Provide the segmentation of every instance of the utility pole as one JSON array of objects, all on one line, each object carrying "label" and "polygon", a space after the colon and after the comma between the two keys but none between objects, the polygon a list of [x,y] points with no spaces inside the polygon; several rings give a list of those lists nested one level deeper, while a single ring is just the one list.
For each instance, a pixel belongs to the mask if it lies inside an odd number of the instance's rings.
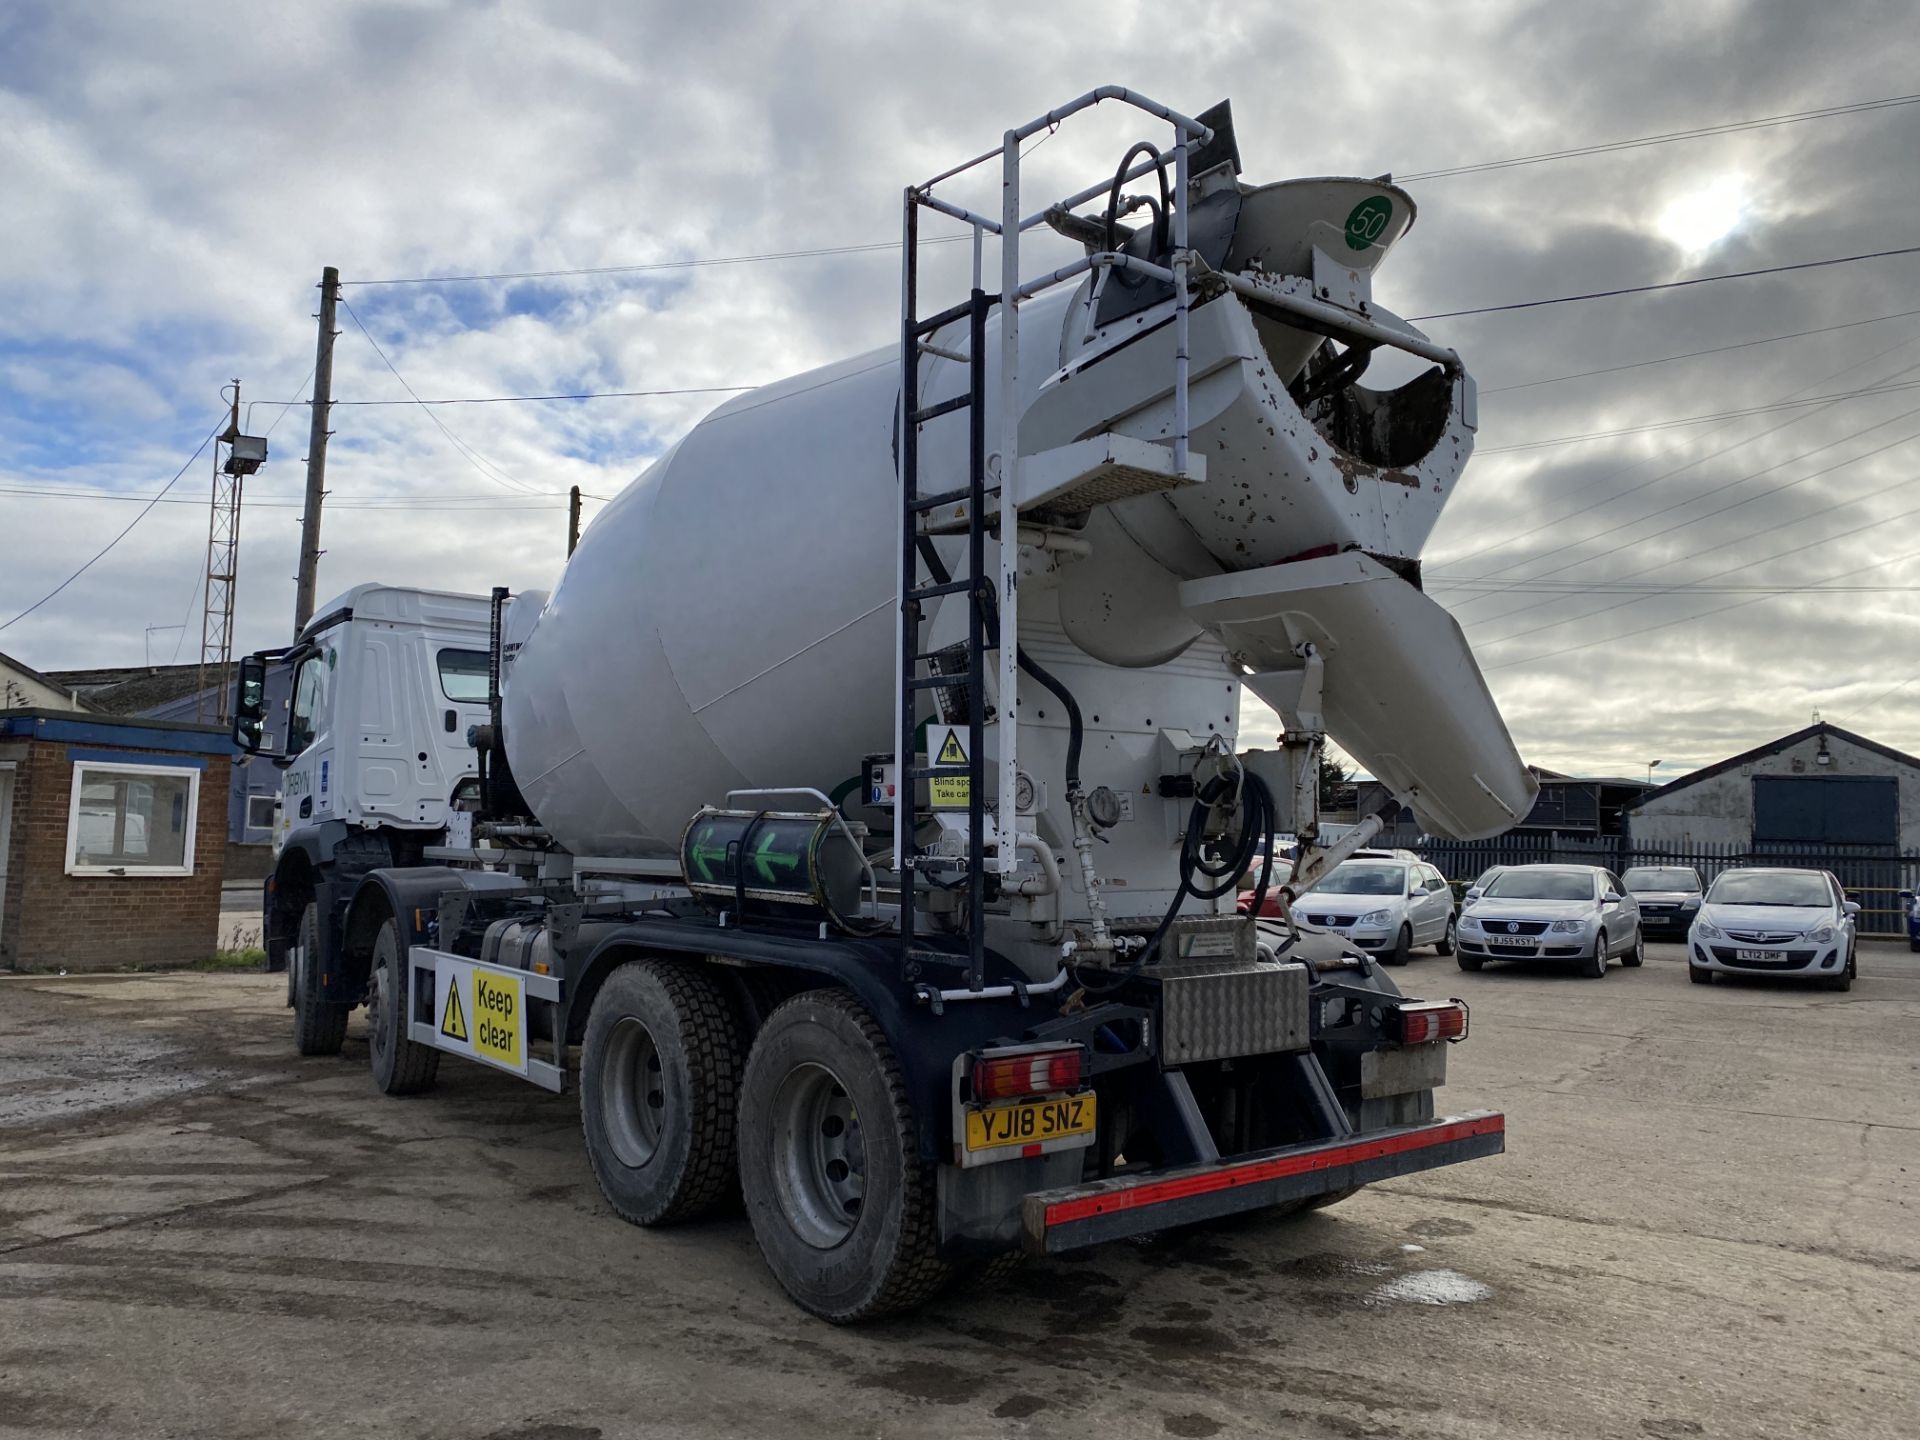
[{"label": "utility pole", "polygon": [[331,400],[331,375],[339,281],[338,269],[330,266],[323,269],[316,362],[312,394],[311,423],[307,461],[306,488],[296,599],[295,637],[313,616],[320,545],[320,530]]},{"label": "utility pole", "polygon": [[582,494],[579,485],[573,485],[570,490],[569,511],[569,521],[567,553],[570,558],[579,542],[582,504]]}]

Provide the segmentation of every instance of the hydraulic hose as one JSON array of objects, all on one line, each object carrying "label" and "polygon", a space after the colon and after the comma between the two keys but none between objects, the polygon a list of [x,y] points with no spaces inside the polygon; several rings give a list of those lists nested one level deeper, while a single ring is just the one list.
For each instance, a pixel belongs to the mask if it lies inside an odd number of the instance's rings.
[{"label": "hydraulic hose", "polygon": [[1117,169],[1110,189],[1105,221],[1105,248],[1110,251],[1116,248],[1118,215],[1122,187],[1126,181],[1127,172],[1136,156],[1146,154],[1155,162],[1161,198],[1150,239],[1149,257],[1164,252],[1168,245],[1167,217],[1172,213],[1173,200],[1164,157],[1154,144],[1144,141],[1135,143],[1126,153]]}]

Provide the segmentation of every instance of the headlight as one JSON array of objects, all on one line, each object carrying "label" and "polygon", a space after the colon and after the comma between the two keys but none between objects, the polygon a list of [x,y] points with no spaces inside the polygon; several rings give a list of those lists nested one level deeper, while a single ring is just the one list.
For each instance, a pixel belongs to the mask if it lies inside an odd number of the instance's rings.
[{"label": "headlight", "polygon": [[1554,920],[1549,928],[1554,932],[1563,933],[1581,933],[1587,926],[1587,922],[1580,920]]},{"label": "headlight", "polygon": [[1481,922],[1478,918],[1470,914],[1461,914],[1458,919],[1458,927],[1479,930]]},{"label": "headlight", "polygon": [[1807,932],[1805,939],[1817,944],[1829,943],[1834,937],[1834,927],[1829,924]]},{"label": "headlight", "polygon": [[1720,930],[1704,919],[1696,919],[1692,928],[1692,933],[1702,938],[1715,940],[1725,938]]},{"label": "headlight", "polygon": [[1360,916],[1355,923],[1361,926],[1382,926],[1388,924],[1392,915],[1389,909],[1379,909]]}]

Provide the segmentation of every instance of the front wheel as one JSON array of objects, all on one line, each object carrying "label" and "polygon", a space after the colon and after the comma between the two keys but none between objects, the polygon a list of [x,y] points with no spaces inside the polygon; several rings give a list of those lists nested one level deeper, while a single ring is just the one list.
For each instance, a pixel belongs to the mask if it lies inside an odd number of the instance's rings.
[{"label": "front wheel", "polygon": [[290,973],[297,969],[292,979],[294,1003],[296,1048],[302,1056],[336,1055],[342,1050],[350,1006],[332,1003],[324,998],[320,975],[318,904],[310,901],[303,911],[295,950],[289,958]]},{"label": "front wheel", "polygon": [[1411,928],[1409,924],[1403,924],[1392,947],[1380,956],[1383,963],[1396,966],[1408,964],[1412,945]]},{"label": "front wheel", "polygon": [[651,960],[627,963],[610,974],[593,1000],[583,1040],[580,1085],[582,1127],[591,1168],[602,1194],[617,1214],[632,1223],[649,1226],[689,1219],[707,1211],[731,1193],[735,1180],[735,1119],[743,1042],[738,1016],[716,980],[696,964]]},{"label": "front wheel", "polygon": [[1484,957],[1476,955],[1469,955],[1463,952],[1457,952],[1456,957],[1459,968],[1464,971],[1471,972],[1477,972],[1481,970],[1485,962]]},{"label": "front wheel", "polygon": [[1457,939],[1457,919],[1450,915],[1447,920],[1442,938],[1436,943],[1436,953],[1443,957],[1455,954]]},{"label": "front wheel", "polygon": [[1596,935],[1593,952],[1587,962],[1584,973],[1590,978],[1604,978],[1608,972],[1608,940],[1605,932],[1601,931]]},{"label": "front wheel", "polygon": [[846,1323],[913,1307],[941,1289],[953,1272],[938,1256],[934,1169],[919,1154],[912,1101],[893,1049],[869,1012],[847,992],[827,989],[802,993],[778,1008],[762,1028],[747,1061],[740,1102],[740,1175],[749,1218],[765,1261],[787,1293],[806,1310],[833,1323]]},{"label": "front wheel", "polygon": [[1712,970],[1700,966],[1689,964],[1689,978],[1693,983],[1707,985],[1713,982],[1714,974]]},{"label": "front wheel", "polygon": [[1637,933],[1632,947],[1622,957],[1623,965],[1630,968],[1637,968],[1643,965],[1645,957],[1643,933]]}]

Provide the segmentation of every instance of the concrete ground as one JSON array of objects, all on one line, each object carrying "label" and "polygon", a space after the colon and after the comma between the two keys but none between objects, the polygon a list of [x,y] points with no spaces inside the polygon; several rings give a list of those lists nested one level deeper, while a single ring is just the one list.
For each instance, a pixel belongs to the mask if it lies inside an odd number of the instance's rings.
[{"label": "concrete ground", "polygon": [[576,1103],[449,1060],[435,1094],[389,1101],[370,1093],[358,1020],[341,1059],[295,1056],[279,976],[18,977],[0,982],[0,1432],[8,1435],[485,1437],[489,1440],[590,1440],[604,1436],[984,1436],[1582,1437],[1914,1436],[1920,1419],[1920,956],[1871,944],[1847,996],[1759,982],[1690,986],[1675,948],[1600,982],[1499,966],[1475,976],[1428,956],[1405,972],[1408,991],[1471,1001],[1474,1036],[1455,1050],[1445,1108],[1500,1107],[1510,1119],[1508,1155],[1375,1187],[1326,1212],[1283,1221],[1256,1220],[1031,1266],[1000,1287],[946,1297],[910,1319],[837,1331],[790,1307],[762,1269],[743,1219],[645,1233],[614,1220],[594,1189],[578,1139]]}]

